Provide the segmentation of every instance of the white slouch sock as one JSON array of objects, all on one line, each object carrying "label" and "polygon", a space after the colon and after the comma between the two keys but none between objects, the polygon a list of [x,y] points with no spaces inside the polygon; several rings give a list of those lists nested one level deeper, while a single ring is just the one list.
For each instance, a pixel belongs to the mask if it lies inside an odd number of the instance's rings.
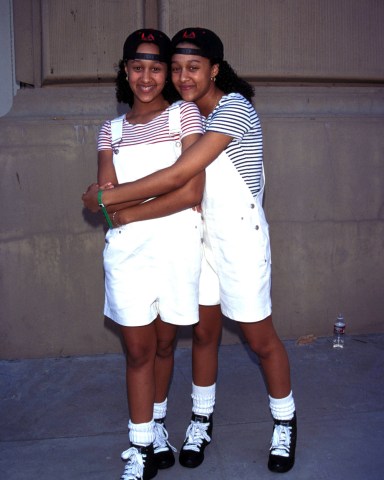
[{"label": "white slouch sock", "polygon": [[213,413],[215,402],[216,382],[212,385],[207,387],[203,387],[197,386],[192,382],[192,393],[191,395],[193,403],[192,408],[193,413],[204,416],[208,416]]},{"label": "white slouch sock", "polygon": [[143,446],[147,446],[154,442],[155,436],[154,426],[155,424],[154,420],[149,421],[151,422],[137,424],[133,423],[130,419],[128,424],[129,432],[129,439],[131,443],[136,445]]},{"label": "white slouch sock", "polygon": [[155,421],[156,420],[162,419],[166,417],[167,409],[167,397],[163,402],[159,403],[154,403],[153,416]]},{"label": "white slouch sock", "polygon": [[281,399],[277,399],[269,396],[269,404],[272,415],[274,419],[279,420],[290,420],[293,418],[295,411],[295,405],[292,393],[292,390],[287,397]]}]

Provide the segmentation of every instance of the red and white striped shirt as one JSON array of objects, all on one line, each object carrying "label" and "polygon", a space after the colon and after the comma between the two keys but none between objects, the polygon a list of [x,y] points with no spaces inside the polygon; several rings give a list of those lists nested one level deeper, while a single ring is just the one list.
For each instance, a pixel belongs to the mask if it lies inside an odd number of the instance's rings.
[{"label": "red and white striped shirt", "polygon": [[[118,147],[123,147],[144,144],[154,144],[164,142],[174,141],[175,139],[169,132],[169,106],[166,110],[146,124],[132,124],[124,118],[123,125],[122,140]],[[198,108],[194,103],[188,102],[180,102],[180,117],[181,129],[180,140],[191,134],[204,134],[201,116]],[[98,150],[111,150],[111,121],[106,121],[100,129],[98,140]]]}]

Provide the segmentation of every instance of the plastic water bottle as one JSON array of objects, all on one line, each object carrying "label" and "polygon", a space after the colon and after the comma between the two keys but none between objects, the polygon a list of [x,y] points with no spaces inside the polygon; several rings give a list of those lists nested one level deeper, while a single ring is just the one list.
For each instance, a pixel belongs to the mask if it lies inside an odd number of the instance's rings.
[{"label": "plastic water bottle", "polygon": [[345,322],[342,314],[340,313],[337,318],[335,323],[334,323],[333,344],[333,348],[343,348],[344,346],[345,326]]}]

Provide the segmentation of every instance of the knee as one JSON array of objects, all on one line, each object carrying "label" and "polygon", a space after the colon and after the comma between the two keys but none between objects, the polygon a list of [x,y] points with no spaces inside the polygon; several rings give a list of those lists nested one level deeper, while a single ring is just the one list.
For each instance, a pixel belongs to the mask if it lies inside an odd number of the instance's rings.
[{"label": "knee", "polygon": [[272,337],[267,337],[263,339],[253,340],[249,343],[251,350],[258,355],[260,359],[267,359],[274,355],[278,354],[281,350],[285,350],[280,340],[277,336],[270,336]]},{"label": "knee", "polygon": [[273,346],[272,346],[271,342],[268,342],[262,343],[258,341],[250,341],[252,342],[248,342],[248,344],[251,350],[261,358],[267,358],[273,350]]},{"label": "knee", "polygon": [[205,328],[200,325],[195,327],[193,331],[193,342],[195,346],[201,347],[210,346],[215,347],[213,346],[218,346],[220,338],[220,330],[216,329]]},{"label": "knee", "polygon": [[174,351],[174,341],[158,341],[157,345],[156,356],[161,358],[162,359],[169,359],[169,358],[173,357]]},{"label": "knee", "polygon": [[135,368],[135,369],[143,367],[149,363],[154,361],[155,352],[154,349],[149,346],[140,344],[136,344],[134,345],[130,345],[126,353],[126,360],[128,368]]},{"label": "knee", "polygon": [[240,324],[241,329],[246,341],[253,352],[257,354],[262,359],[266,359],[284,349],[283,345],[273,326],[272,317],[270,316],[262,321],[248,324],[244,323]]}]

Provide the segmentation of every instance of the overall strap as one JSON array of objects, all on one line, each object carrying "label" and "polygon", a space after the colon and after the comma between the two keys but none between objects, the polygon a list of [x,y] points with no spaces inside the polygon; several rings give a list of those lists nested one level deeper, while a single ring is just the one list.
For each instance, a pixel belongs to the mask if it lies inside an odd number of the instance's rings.
[{"label": "overall strap", "polygon": [[169,107],[169,132],[171,136],[178,135],[180,135],[182,130],[181,129],[180,105],[182,101],[178,101],[174,103]]},{"label": "overall strap", "polygon": [[123,125],[123,121],[125,117],[125,114],[121,116],[116,118],[111,121],[111,146],[115,153],[119,153],[115,151],[122,140]]},{"label": "overall strap", "polygon": [[256,195],[256,198],[260,198],[262,202],[263,198],[264,191],[265,185],[265,176],[264,163],[263,161],[262,167],[262,171],[260,179],[260,189]]}]

